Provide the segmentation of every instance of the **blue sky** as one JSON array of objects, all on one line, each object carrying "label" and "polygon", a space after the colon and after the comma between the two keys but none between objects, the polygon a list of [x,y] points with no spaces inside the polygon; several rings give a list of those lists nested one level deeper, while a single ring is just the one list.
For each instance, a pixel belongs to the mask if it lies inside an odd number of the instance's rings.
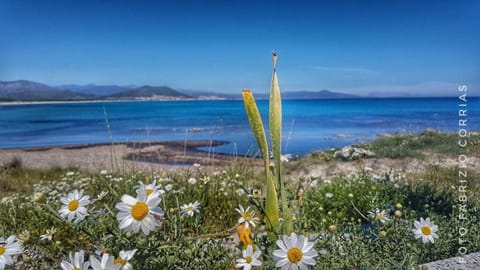
[{"label": "blue sky", "polygon": [[28,1],[0,0],[0,80],[28,79],[53,85],[68,84],[166,85],[179,89],[192,89],[234,93],[248,87],[257,92],[266,92],[270,83],[271,69],[271,50],[279,52],[278,71],[282,90],[316,90],[327,89],[357,94],[367,94],[372,92],[426,95],[457,95],[456,88],[459,83],[467,84],[471,92],[479,93],[480,81],[480,1],[290,1],[263,1],[259,4],[254,1],[167,1]]}]

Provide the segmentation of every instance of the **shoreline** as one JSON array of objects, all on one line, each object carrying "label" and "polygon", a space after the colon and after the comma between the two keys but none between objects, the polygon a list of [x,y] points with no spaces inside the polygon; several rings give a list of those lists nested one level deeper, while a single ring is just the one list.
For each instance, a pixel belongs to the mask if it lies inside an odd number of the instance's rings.
[{"label": "shoreline", "polygon": [[120,99],[116,100],[110,99],[80,100],[76,100],[54,101],[0,101],[0,106],[26,105],[39,105],[60,104],[70,104],[93,103],[120,103],[125,102],[123,103],[130,102],[184,102],[207,101],[241,101],[241,99],[211,98],[205,98],[201,97],[199,98],[172,99]]},{"label": "shoreline", "polygon": [[237,156],[211,151],[200,150],[201,147],[213,147],[227,144],[230,142],[215,140],[199,140],[195,141],[164,141],[142,142],[125,142],[81,144],[19,148],[0,149],[0,166],[9,162],[18,157],[25,166],[33,168],[64,167],[76,167],[89,170],[101,170],[106,169],[110,171],[121,170],[141,170],[160,169],[192,166],[195,164],[208,167],[223,166],[230,164],[234,161],[244,161],[254,163],[258,163],[257,159],[243,156]]},{"label": "shoreline", "polygon": [[[79,100],[66,100],[36,101],[0,101],[0,106],[27,105],[39,105],[58,104],[81,103],[100,103],[135,102],[164,102],[187,101],[241,101],[241,98],[227,98],[205,97],[201,97],[197,98],[173,99],[119,99],[115,100],[107,99]],[[459,98],[456,96],[438,96],[428,97],[424,96],[414,97],[368,97],[360,96],[355,98],[314,98],[314,100],[341,100],[364,99],[442,99]],[[295,98],[289,99],[288,98],[284,100],[312,100],[310,99]],[[471,96],[468,98],[480,99],[480,96]],[[258,98],[257,100],[269,100],[266,98]]]}]

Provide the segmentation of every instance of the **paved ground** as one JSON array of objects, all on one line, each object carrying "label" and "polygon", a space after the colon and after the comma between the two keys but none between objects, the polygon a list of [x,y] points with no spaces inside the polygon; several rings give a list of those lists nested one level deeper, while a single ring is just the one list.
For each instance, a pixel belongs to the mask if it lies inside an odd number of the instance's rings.
[{"label": "paved ground", "polygon": [[428,270],[480,270],[480,251],[475,253],[469,254],[462,257],[456,257],[448,259],[433,262],[426,264],[428,266]]}]

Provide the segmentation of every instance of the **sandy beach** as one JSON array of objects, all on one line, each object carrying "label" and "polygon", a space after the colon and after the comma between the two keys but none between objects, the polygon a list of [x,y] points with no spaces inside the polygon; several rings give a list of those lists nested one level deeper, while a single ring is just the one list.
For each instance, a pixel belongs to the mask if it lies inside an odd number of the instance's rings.
[{"label": "sandy beach", "polygon": [[[21,159],[23,165],[30,168],[74,167],[85,171],[97,171],[104,170],[121,172],[136,171],[155,171],[193,168],[195,164],[211,168],[227,167],[235,162],[246,162],[250,165],[261,169],[263,165],[262,160],[257,158],[231,155],[202,151],[198,148],[219,146],[228,143],[224,141],[159,141],[155,142],[138,142],[86,144],[14,149],[0,149],[0,166],[9,162],[16,158]],[[386,173],[394,171],[400,173],[417,173],[427,170],[432,166],[445,167],[457,166],[458,161],[455,157],[434,153],[428,153],[424,158],[410,158],[394,159],[373,157],[350,161],[339,161],[323,162],[307,156],[284,164],[287,168],[288,176],[294,179],[313,176],[327,179],[337,175],[349,175],[365,170],[380,173]],[[472,156],[468,162],[469,168],[474,171],[480,171],[480,158]]]},{"label": "sandy beach", "polygon": [[105,144],[91,144],[56,146],[15,149],[4,149],[0,150],[0,164],[4,164],[9,162],[15,158],[19,158],[26,167],[35,168],[68,167],[76,167],[80,169],[97,171],[102,170],[117,171],[146,170],[153,170],[168,169],[180,167],[190,167],[194,164],[199,164],[203,166],[223,166],[230,164],[234,161],[245,161],[259,163],[256,159],[235,156],[197,150],[201,147],[211,147],[228,143],[223,141],[167,141],[165,142],[136,142]]}]

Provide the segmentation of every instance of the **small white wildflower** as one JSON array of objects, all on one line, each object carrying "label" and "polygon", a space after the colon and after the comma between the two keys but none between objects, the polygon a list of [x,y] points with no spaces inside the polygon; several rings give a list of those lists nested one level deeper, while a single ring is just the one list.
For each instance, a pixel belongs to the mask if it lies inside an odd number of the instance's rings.
[{"label": "small white wildflower", "polygon": [[197,183],[197,179],[192,177],[188,179],[187,182],[192,185],[195,185]]},{"label": "small white wildflower", "polygon": [[83,191],[74,190],[73,192],[69,193],[67,197],[62,197],[60,202],[64,203],[58,213],[64,218],[65,218],[70,222],[78,223],[84,219],[88,214],[86,206],[90,204],[89,195],[83,196]]},{"label": "small white wildflower", "polygon": [[4,269],[6,265],[11,265],[15,262],[14,258],[19,255],[23,254],[23,247],[21,242],[13,235],[5,239],[2,237],[0,237],[0,269]]},{"label": "small white wildflower", "polygon": [[181,213],[192,217],[195,213],[195,212],[199,213],[200,203],[197,201],[195,201],[195,202],[187,204],[182,205],[181,208]]},{"label": "small white wildflower", "polygon": [[235,267],[238,268],[243,268],[243,270],[249,270],[254,266],[260,266],[263,264],[262,263],[259,259],[261,252],[258,248],[254,253],[253,249],[253,245],[248,245],[246,249],[242,250],[242,258],[236,260],[236,264]]},{"label": "small white wildflower", "polygon": [[52,228],[46,230],[46,234],[40,235],[40,239],[42,240],[46,240],[51,241],[53,237],[56,232],[56,228],[52,227]]},{"label": "small white wildflower", "polygon": [[[143,182],[139,181],[139,187],[144,186],[146,190],[147,194],[147,196],[149,196],[155,193],[157,193],[157,195],[161,195],[165,193],[165,191],[161,189],[161,184],[157,185],[156,182],[156,180],[152,180],[154,181],[150,184],[144,184]],[[140,188],[137,188],[136,191],[138,195],[139,189]]]},{"label": "small white wildflower", "polygon": [[292,233],[291,236],[283,236],[282,240],[277,240],[277,246],[281,249],[278,249],[273,252],[274,258],[276,262],[276,267],[283,269],[281,270],[292,269],[298,270],[296,269],[306,270],[310,266],[312,266],[316,264],[314,257],[318,256],[318,253],[315,251],[313,242],[308,242],[308,238],[301,235],[297,237],[296,233]]},{"label": "small white wildflower", "polygon": [[368,213],[370,217],[376,219],[374,220],[379,221],[383,223],[389,221],[388,215],[386,211],[384,210],[380,211],[378,208],[373,211],[369,211]]},{"label": "small white wildflower", "polygon": [[422,242],[425,244],[430,242],[434,244],[434,239],[440,238],[439,237],[437,233],[438,231],[438,226],[433,223],[430,219],[430,218],[423,219],[421,216],[420,221],[414,221],[414,227],[412,231],[415,235],[416,240],[417,239],[422,238]]},{"label": "small white wildflower", "polygon": [[241,216],[238,221],[239,224],[245,224],[245,228],[248,228],[250,224],[254,228],[259,221],[259,220],[256,216],[255,218],[255,214],[253,211],[249,211],[249,207],[248,206],[245,210],[243,207],[244,206],[239,205],[239,208],[234,209],[241,215],[239,216]]},{"label": "small white wildflower", "polygon": [[126,251],[123,250],[119,252],[119,256],[114,260],[114,264],[122,266],[119,268],[122,270],[131,270],[134,268],[133,267],[129,262],[129,260],[131,260],[135,254],[137,250],[135,248],[134,250],[130,250]]},{"label": "small white wildflower", "polygon": [[141,229],[144,234],[147,235],[153,230],[161,224],[157,217],[162,216],[164,213],[162,209],[158,207],[161,200],[157,193],[154,193],[148,196],[145,186],[141,186],[138,191],[136,198],[126,194],[121,197],[122,202],[117,203],[115,207],[120,211],[117,215],[117,219],[119,222],[120,229],[127,231],[132,231],[136,233]]}]

